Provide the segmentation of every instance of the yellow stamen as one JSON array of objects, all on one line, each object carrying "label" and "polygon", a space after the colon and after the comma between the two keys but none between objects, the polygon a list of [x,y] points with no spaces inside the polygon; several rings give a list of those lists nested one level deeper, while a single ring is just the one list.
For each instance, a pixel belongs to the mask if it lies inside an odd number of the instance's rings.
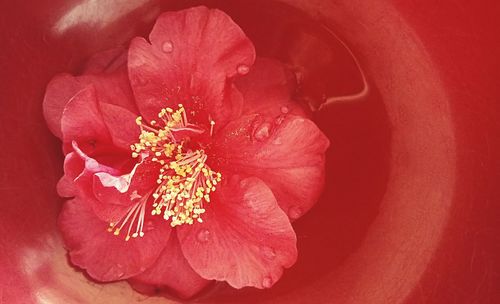
[{"label": "yellow stamen", "polygon": [[[186,224],[192,225],[195,221],[202,223],[201,214],[205,213],[205,204],[210,202],[210,193],[215,190],[215,185],[222,180],[222,174],[213,171],[206,163],[208,157],[203,150],[188,151],[183,147],[184,142],[178,142],[172,132],[190,128],[186,111],[183,105],[179,104],[178,109],[164,108],[158,114],[159,121],[152,121],[148,124],[143,121],[142,117],[137,117],[136,122],[141,129],[138,143],[131,145],[132,157],[151,157],[151,161],[159,163],[162,167],[159,171],[156,190],[152,192],[153,204],[151,214],[156,215],[163,214],[163,219],[171,221],[171,227]],[[121,226],[115,229],[116,223],[110,227],[110,231],[114,230],[114,234],[118,234],[130,217],[133,216],[132,223],[138,213],[142,214],[144,206],[136,205],[130,209],[126,218],[122,222]],[[142,228],[130,235],[130,227],[126,239],[143,235]],[[210,134],[212,137],[215,121],[209,118],[210,126]]]}]

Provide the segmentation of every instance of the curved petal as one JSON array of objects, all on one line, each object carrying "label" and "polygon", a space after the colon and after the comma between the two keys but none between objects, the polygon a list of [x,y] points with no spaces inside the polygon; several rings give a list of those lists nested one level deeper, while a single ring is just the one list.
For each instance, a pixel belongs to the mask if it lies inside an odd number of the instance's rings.
[{"label": "curved petal", "polygon": [[224,122],[231,113],[225,113],[226,108],[222,106],[226,90],[226,80],[236,75],[239,70],[245,72],[255,59],[255,51],[251,42],[237,25],[226,14],[221,11],[204,7],[196,7],[176,12],[166,12],[159,17],[149,37],[151,44],[142,38],[136,38],[131,42],[128,61],[130,79],[140,112],[149,120],[154,119],[161,108],[183,103],[190,113],[194,113],[194,120],[208,124],[210,118]]},{"label": "curved petal", "polygon": [[258,58],[249,73],[244,77],[238,78],[235,82],[237,88],[243,95],[244,101],[243,114],[262,114],[270,116],[277,116],[283,114],[290,114],[303,116],[307,116],[305,108],[298,103],[292,100],[292,96],[295,92],[297,86],[296,81],[292,73],[286,70],[282,63],[276,60],[265,58]]},{"label": "curved petal", "polygon": [[[72,179],[74,181],[73,185],[76,190],[76,195],[94,210],[95,215],[102,220],[108,222],[108,223],[116,221],[123,217],[134,203],[130,198],[128,201],[112,200],[112,202],[102,203],[96,195],[95,186],[95,178],[96,174],[105,174],[108,176],[120,179],[121,175],[120,171],[114,168],[102,164],[93,158],[90,157],[79,148],[76,142],[72,142],[72,146],[75,154],[83,163],[83,168],[79,174],[79,175]],[[109,192],[115,193],[110,188]]]},{"label": "curved petal", "polygon": [[107,128],[103,121],[101,113],[98,107],[95,88],[93,86],[89,86],[77,93],[67,104],[64,110],[61,121],[61,128],[63,136],[63,142],[70,142],[75,141],[88,144],[95,146],[96,142],[106,142],[110,141],[110,136]]},{"label": "curved petal", "polygon": [[136,199],[147,199],[151,194],[157,185],[156,181],[158,177],[159,168],[156,163],[148,162],[144,162],[135,165],[131,172],[123,175],[111,174],[107,172],[98,172],[92,175],[92,187],[96,200],[95,199],[94,211],[100,218],[110,222],[117,222],[126,215],[130,207],[137,204]]},{"label": "curved petal", "polygon": [[63,112],[66,105],[70,100],[74,96],[83,88],[79,81],[75,79],[72,75],[66,74],[61,74],[54,77],[49,83],[47,87],[43,102],[43,112],[47,125],[53,134],[62,140],[61,123]]},{"label": "curved petal", "polygon": [[228,282],[232,287],[239,288],[250,286],[261,288],[269,288],[280,278],[283,272],[283,268],[287,268],[294,264],[297,258],[296,237],[292,227],[286,215],[279,207],[270,189],[260,180],[256,178],[249,178],[242,180],[235,175],[228,183],[219,187],[212,203],[206,207],[206,211],[203,215],[203,223],[199,223],[189,226],[179,226],[177,230],[182,250],[189,263],[198,274],[205,278]]},{"label": "curved petal", "polygon": [[277,199],[279,205],[292,219],[296,219],[310,209],[316,202],[324,184],[325,166],[325,152],[329,145],[329,141],[313,122],[300,116],[288,115],[282,115],[273,120],[257,115],[246,115],[232,122],[215,137],[213,155],[222,159],[218,170],[238,173],[247,176],[255,176],[260,178],[270,187]]},{"label": "curved petal", "polygon": [[[127,53],[123,48],[117,48],[99,53],[92,57],[87,64],[83,76],[73,76],[69,74],[60,74],[55,76],[49,83],[47,87],[43,103],[43,111],[45,119],[49,128],[54,135],[62,139],[61,126],[61,120],[65,106],[76,94],[91,84],[96,87],[98,97],[106,93],[104,102],[116,104],[137,113],[129,83],[126,65]],[[99,75],[91,75],[89,74],[107,73]]]},{"label": "curved petal", "polygon": [[101,103],[100,108],[103,118],[115,146],[129,151],[131,145],[137,142],[140,134],[140,129],[135,122],[137,114],[130,111],[126,108],[108,103]]},{"label": "curved petal", "polygon": [[153,266],[148,269],[143,273],[128,280],[132,287],[143,293],[151,294],[164,289],[171,290],[180,297],[186,299],[191,297],[198,293],[208,285],[211,281],[203,279],[190,266],[182,253],[178,239],[174,230],[171,235],[168,243]]},{"label": "curved petal", "polygon": [[74,152],[70,152],[65,156],[64,165],[64,175],[59,181],[57,185],[57,190],[58,194],[62,197],[72,197],[77,194],[77,190],[74,184],[74,180],[78,177],[85,168],[85,161]]},{"label": "curved petal", "polygon": [[91,277],[99,281],[112,281],[129,278],[142,272],[156,261],[160,253],[167,244],[171,230],[169,225],[162,221],[160,217],[154,218],[148,218],[145,224],[148,230],[142,238],[133,238],[128,241],[107,231],[108,223],[97,218],[88,204],[83,200],[76,198],[65,202],[59,217],[58,224],[72,263],[86,270]]}]

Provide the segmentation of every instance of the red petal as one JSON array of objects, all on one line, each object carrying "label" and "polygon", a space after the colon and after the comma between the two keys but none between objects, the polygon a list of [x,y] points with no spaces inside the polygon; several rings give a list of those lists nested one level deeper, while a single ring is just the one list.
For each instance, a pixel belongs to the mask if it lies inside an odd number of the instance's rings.
[{"label": "red petal", "polygon": [[134,202],[130,199],[126,202],[112,200],[112,203],[102,203],[96,196],[94,182],[94,178],[96,174],[108,174],[108,176],[114,176],[118,179],[121,175],[119,171],[113,168],[103,165],[87,155],[77,146],[76,142],[73,142],[73,148],[76,154],[84,162],[84,167],[80,174],[74,179],[74,187],[76,188],[78,197],[93,209],[96,216],[102,220],[108,222],[114,222],[120,219],[125,214],[126,214],[129,208]]},{"label": "red petal", "polygon": [[97,218],[90,207],[82,200],[76,198],[65,203],[61,212],[58,223],[72,263],[86,270],[91,277],[99,281],[111,281],[129,278],[142,272],[156,261],[160,253],[167,244],[171,229],[160,217],[149,219],[146,225],[148,230],[142,238],[132,238],[126,242],[122,236],[116,236],[107,231],[108,223]]},{"label": "red petal", "polygon": [[105,75],[86,75],[77,77],[67,74],[61,74],[54,77],[48,85],[43,104],[44,116],[47,122],[49,128],[57,137],[62,138],[61,127],[61,120],[65,106],[74,95],[92,83],[96,88],[98,97],[105,102],[119,105],[133,112],[137,112],[128,80],[126,65],[127,54],[122,47],[97,54],[90,59],[83,74],[96,73],[108,73]]},{"label": "red petal", "polygon": [[225,185],[220,186],[216,193],[215,200],[206,207],[206,211],[202,216],[204,222],[195,224],[191,226],[179,226],[177,231],[183,252],[189,263],[198,274],[207,279],[226,281],[235,288],[241,288],[247,286],[253,286],[259,288],[269,288],[281,277],[284,267],[288,268],[295,263],[297,255],[295,234],[287,216],[278,206],[272,193],[264,183],[256,178],[249,178],[241,181],[236,175]]},{"label": "red petal", "polygon": [[266,58],[258,58],[247,76],[239,78],[235,83],[238,89],[243,95],[244,101],[243,114],[254,114],[258,113],[272,116],[276,116],[287,113],[295,115],[306,116],[306,113],[303,107],[291,99],[292,94],[296,88],[296,83],[292,76],[279,61]]},{"label": "red petal", "polygon": [[61,124],[61,120],[65,106],[73,96],[83,88],[79,81],[69,74],[61,74],[54,77],[47,86],[46,92],[43,103],[43,113],[48,126],[52,133],[56,136],[62,139]]},{"label": "red petal", "polygon": [[237,25],[224,13],[218,10],[210,10],[205,7],[196,7],[177,12],[168,12],[161,15],[158,19],[150,35],[151,45],[144,38],[135,38],[131,43],[128,61],[130,78],[140,111],[148,120],[155,119],[160,109],[169,106],[175,106],[180,102],[186,105],[189,111],[196,111],[198,120],[208,123],[208,114],[215,120],[224,120],[228,113],[222,113],[226,110],[222,105],[225,93],[226,79],[235,76],[238,72],[238,67],[246,67],[251,66],[255,58],[255,51],[251,42]]},{"label": "red petal", "polygon": [[62,133],[64,142],[68,142],[75,141],[88,143],[91,142],[95,143],[99,141],[105,143],[110,141],[110,136],[99,109],[97,102],[95,89],[92,85],[79,92],[69,101],[64,110],[61,122]]},{"label": "red petal", "polygon": [[104,172],[100,172],[93,174],[93,193],[98,201],[92,201],[98,204],[93,206],[96,214],[100,218],[112,222],[117,221],[124,216],[130,206],[135,204],[134,198],[149,197],[152,191],[157,186],[156,182],[159,170],[159,165],[150,162],[146,163],[137,164],[131,172],[120,176]]},{"label": "red petal", "polygon": [[71,152],[66,155],[64,163],[64,175],[59,181],[57,185],[57,191],[60,196],[65,197],[72,197],[77,194],[77,190],[74,184],[74,180],[79,176],[84,169],[84,162],[75,152]]},{"label": "red petal", "polygon": [[204,279],[197,274],[190,266],[182,253],[178,239],[174,231],[171,235],[168,243],[153,266],[141,274],[130,279],[129,282],[134,288],[144,293],[149,293],[163,289],[173,290],[180,297],[185,299],[193,296],[199,292],[211,282]]},{"label": "red petal", "polygon": [[130,150],[130,146],[138,141],[140,133],[140,129],[135,122],[137,114],[130,111],[123,107],[107,103],[101,103],[100,108],[104,121],[110,133],[113,142],[115,146],[128,150]]},{"label": "red petal", "polygon": [[214,144],[214,155],[224,159],[225,163],[220,165],[219,170],[236,172],[248,176],[256,176],[263,180],[272,190],[283,210],[289,214],[290,218],[295,219],[306,212],[315,204],[322,189],[324,180],[325,160],[324,154],[329,145],[329,141],[313,122],[302,117],[290,115],[282,115],[274,120],[266,119],[258,115],[246,115],[231,123],[217,135]]}]

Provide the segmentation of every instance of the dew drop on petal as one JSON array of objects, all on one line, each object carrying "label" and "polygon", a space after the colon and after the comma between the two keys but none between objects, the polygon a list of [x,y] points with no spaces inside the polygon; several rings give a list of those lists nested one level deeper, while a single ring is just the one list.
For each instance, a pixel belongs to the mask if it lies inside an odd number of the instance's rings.
[{"label": "dew drop on petal", "polygon": [[269,277],[265,277],[263,280],[262,285],[264,288],[268,288],[272,287],[273,283],[273,282],[272,278]]},{"label": "dew drop on petal", "polygon": [[286,106],[281,106],[280,111],[281,109],[281,113],[286,114],[289,112],[289,108]]},{"label": "dew drop on petal", "polygon": [[253,136],[256,140],[260,141],[264,140],[268,137],[269,137],[271,125],[267,122],[266,122],[264,123],[263,123],[254,130]]},{"label": "dew drop on petal", "polygon": [[140,267],[139,271],[140,269],[140,272],[142,272],[146,271],[146,267]]},{"label": "dew drop on petal", "polygon": [[166,53],[171,53],[173,50],[173,43],[169,40],[165,42],[164,42],[162,46],[162,51]]},{"label": "dew drop on petal", "polygon": [[288,215],[290,219],[295,220],[299,218],[302,214],[302,211],[299,207],[293,206],[289,208]]},{"label": "dew drop on petal", "polygon": [[199,232],[197,236],[198,241],[203,242],[207,242],[209,240],[210,236],[210,231],[206,229],[204,229]]},{"label": "dew drop on petal", "polygon": [[249,66],[245,64],[242,64],[237,67],[237,72],[241,75],[245,75],[249,73],[250,69],[250,67]]},{"label": "dew drop on petal", "polygon": [[261,252],[264,257],[269,260],[271,260],[275,258],[276,257],[276,253],[274,249],[270,247],[266,246],[262,247],[261,248]]}]

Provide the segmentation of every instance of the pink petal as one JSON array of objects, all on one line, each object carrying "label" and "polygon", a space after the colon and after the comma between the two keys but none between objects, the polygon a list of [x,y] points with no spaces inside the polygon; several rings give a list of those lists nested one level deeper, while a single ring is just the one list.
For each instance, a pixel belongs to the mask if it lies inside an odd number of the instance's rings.
[{"label": "pink petal", "polygon": [[98,172],[93,174],[92,185],[93,193],[96,199],[93,206],[96,214],[100,218],[110,222],[115,222],[124,216],[130,206],[135,204],[134,198],[146,198],[150,196],[152,191],[157,186],[156,181],[158,177],[159,168],[157,164],[151,162],[147,163],[137,164],[131,172],[120,176],[106,172]]},{"label": "pink petal", "polygon": [[[47,86],[43,104],[43,112],[49,128],[53,134],[62,139],[61,126],[61,120],[64,108],[71,98],[92,83],[96,88],[98,97],[105,95],[101,98],[105,102],[119,105],[133,112],[137,112],[128,80],[126,65],[127,54],[122,47],[97,54],[90,59],[84,72],[85,76],[74,76],[67,74],[61,74],[54,77]],[[106,75],[88,75],[94,73],[103,73],[106,72]]]},{"label": "pink petal", "polygon": [[163,289],[172,290],[180,297],[186,299],[192,297],[206,287],[211,282],[199,276],[191,267],[188,263],[183,254],[177,237],[175,231],[171,235],[168,243],[153,266],[141,274],[130,279],[129,282],[134,288],[144,293],[151,294]]},{"label": "pink petal", "polygon": [[161,108],[168,106],[175,106],[179,103],[183,103],[190,111],[194,111],[198,121],[208,123],[208,116],[215,120],[225,121],[230,113],[222,106],[226,91],[226,79],[236,76],[239,68],[252,66],[255,56],[255,51],[251,42],[237,25],[224,13],[216,9],[211,10],[205,7],[197,7],[175,12],[168,12],[161,15],[158,19],[150,35],[151,44],[142,38],[136,38],[131,42],[128,61],[130,78],[140,112],[149,120],[154,119]]},{"label": "pink petal", "polygon": [[140,133],[140,129],[135,122],[137,114],[130,111],[123,107],[107,103],[101,103],[100,108],[103,118],[115,146],[119,147],[126,150],[130,150],[130,146],[138,141]]},{"label": "pink petal", "polygon": [[61,74],[54,77],[47,86],[46,92],[43,103],[43,113],[47,124],[52,133],[56,136],[62,139],[61,124],[61,120],[65,106],[73,96],[83,88],[78,80],[77,80],[72,76],[68,74]]},{"label": "pink petal", "polygon": [[287,71],[283,65],[279,61],[267,58],[258,58],[250,70],[249,74],[236,80],[236,86],[243,95],[244,101],[243,114],[254,114],[258,113],[272,116],[276,116],[287,113],[295,115],[306,116],[306,112],[302,106],[291,99],[296,90],[296,81],[291,73]]},{"label": "pink petal", "polygon": [[[95,174],[106,174],[120,179],[120,171],[102,164],[85,154],[74,141],[73,143],[73,148],[76,154],[84,162],[84,168],[76,178],[74,178],[74,186],[77,191],[77,196],[93,209],[96,216],[102,220],[108,222],[115,222],[124,216],[127,212],[129,208],[134,203],[130,198],[126,201],[117,201],[115,196],[111,200],[111,202],[102,203],[98,196],[96,196],[95,185]],[[109,189],[110,192],[115,193],[116,191]],[[98,193],[102,196],[106,197],[103,193]]]},{"label": "pink petal", "polygon": [[85,162],[74,152],[70,152],[65,156],[64,167],[64,175],[59,181],[57,185],[57,190],[58,194],[62,197],[72,197],[77,194],[77,190],[74,184],[74,180],[79,176],[84,169]]},{"label": "pink petal", "polygon": [[132,238],[126,242],[122,235],[116,236],[107,231],[108,223],[97,218],[89,205],[80,199],[76,198],[65,203],[59,217],[58,224],[66,245],[72,263],[86,270],[91,277],[99,281],[112,281],[129,278],[142,272],[155,262],[168,241],[171,229],[160,217],[148,218],[146,223],[148,230],[142,238]]},{"label": "pink petal", "polygon": [[226,128],[219,133],[215,139],[213,152],[215,156],[224,159],[219,169],[223,171],[235,172],[247,176],[256,176],[263,180],[271,189],[276,197],[279,205],[292,219],[296,219],[310,209],[316,202],[324,184],[325,166],[325,152],[329,145],[329,141],[313,122],[300,116],[288,115],[282,115],[273,120],[259,115],[246,115],[228,124]]},{"label": "pink petal", "polygon": [[103,121],[102,116],[98,107],[96,97],[95,88],[91,86],[82,90],[78,93],[69,101],[64,110],[61,122],[63,137],[63,142],[70,142],[74,140],[87,143],[94,143],[99,141],[106,142],[110,140],[109,133]]},{"label": "pink petal", "polygon": [[228,282],[232,287],[239,288],[250,286],[261,288],[269,288],[282,276],[283,268],[287,268],[295,263],[297,255],[295,234],[287,216],[279,207],[270,189],[258,178],[249,178],[242,180],[234,175],[226,185],[221,185],[217,191],[213,202],[206,207],[206,211],[202,216],[204,222],[194,224],[190,226],[179,226],[177,230],[182,250],[189,263],[198,274],[205,278]]}]

